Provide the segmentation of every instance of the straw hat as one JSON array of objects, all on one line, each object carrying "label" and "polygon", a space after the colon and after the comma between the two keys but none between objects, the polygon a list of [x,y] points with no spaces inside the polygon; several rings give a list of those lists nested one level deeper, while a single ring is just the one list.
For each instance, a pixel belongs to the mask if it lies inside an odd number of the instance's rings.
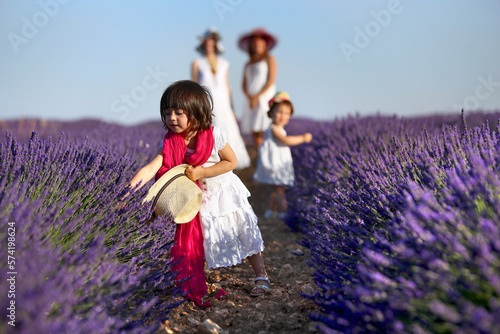
[{"label": "straw hat", "polygon": [[205,54],[205,50],[203,45],[205,40],[212,38],[216,41],[215,52],[216,54],[220,54],[224,52],[224,48],[221,42],[222,38],[220,34],[215,28],[211,27],[205,31],[203,35],[198,37],[200,41],[200,45],[196,48],[197,51],[204,55]]},{"label": "straw hat", "polygon": [[252,37],[257,36],[264,38],[266,42],[267,51],[271,50],[276,44],[277,42],[277,38],[269,33],[263,28],[257,28],[248,33],[241,36],[238,42],[238,45],[240,49],[246,52],[248,51],[249,43]]},{"label": "straw hat", "polygon": [[167,213],[171,214],[177,224],[189,223],[196,215],[199,211],[202,201],[202,191],[196,184],[185,175],[185,169],[191,165],[183,164],[174,167],[169,170],[152,185],[144,201],[150,201],[154,198],[153,206],[155,209],[155,215],[158,216]]},{"label": "straw hat", "polygon": [[269,101],[268,104],[270,108],[272,107],[274,103],[277,103],[286,101],[290,102],[290,98],[288,93],[284,91],[279,91],[281,92],[277,92]]},{"label": "straw hat", "polygon": [[279,91],[281,92],[277,92],[269,101],[268,104],[270,109],[268,110],[267,114],[269,118],[272,118],[272,109],[274,104],[276,103],[280,103],[286,101],[290,102],[291,108],[291,114],[293,114],[293,106],[291,103],[291,101],[288,93],[284,91]]}]

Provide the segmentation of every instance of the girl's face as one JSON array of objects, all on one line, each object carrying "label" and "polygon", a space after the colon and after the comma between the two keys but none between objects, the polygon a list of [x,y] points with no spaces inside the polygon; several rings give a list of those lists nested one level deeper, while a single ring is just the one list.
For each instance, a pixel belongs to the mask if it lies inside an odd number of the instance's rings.
[{"label": "girl's face", "polygon": [[207,38],[204,43],[205,51],[207,52],[211,51],[215,52],[216,45],[216,41],[212,38]]},{"label": "girl's face", "polygon": [[171,108],[167,108],[165,112],[167,125],[168,129],[174,132],[179,134],[184,132],[190,128],[190,123],[187,115],[185,110],[181,109]]},{"label": "girl's face", "polygon": [[285,126],[289,121],[291,116],[292,110],[289,104],[279,103],[278,105],[274,107],[274,110],[272,116],[273,123],[274,125]]},{"label": "girl's face", "polygon": [[263,37],[259,36],[254,36],[251,40],[251,44],[250,46],[252,50],[253,50],[255,54],[263,54],[266,52],[267,44],[266,40]]}]

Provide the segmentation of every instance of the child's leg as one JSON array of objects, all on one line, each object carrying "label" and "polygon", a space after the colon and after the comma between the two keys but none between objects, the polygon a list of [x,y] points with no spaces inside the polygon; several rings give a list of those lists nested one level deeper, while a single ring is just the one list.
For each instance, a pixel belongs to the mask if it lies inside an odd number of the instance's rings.
[{"label": "child's leg", "polygon": [[276,186],[272,185],[272,190],[269,197],[269,204],[268,208],[272,211],[277,211],[278,207],[277,195],[277,191]]},{"label": "child's leg", "polygon": [[273,185],[272,188],[268,201],[268,207],[264,214],[264,218],[269,219],[274,217],[277,213],[278,208],[277,195],[276,186]]},{"label": "child's leg", "polygon": [[287,202],[286,198],[285,187],[283,186],[276,186],[276,196],[277,210],[281,212],[286,212],[287,210]]},{"label": "child's leg", "polygon": [[252,132],[252,136],[254,140],[254,142],[257,148],[258,149],[262,143],[264,139],[264,132]]},{"label": "child's leg", "polygon": [[[249,261],[253,269],[256,276],[257,277],[268,277],[267,273],[264,266],[264,261],[260,251],[259,253],[253,255],[247,258]],[[263,280],[259,280],[254,283],[257,285],[264,285],[270,287],[270,285],[268,281]],[[260,288],[254,288],[256,293],[264,293],[265,291],[264,289]]]}]

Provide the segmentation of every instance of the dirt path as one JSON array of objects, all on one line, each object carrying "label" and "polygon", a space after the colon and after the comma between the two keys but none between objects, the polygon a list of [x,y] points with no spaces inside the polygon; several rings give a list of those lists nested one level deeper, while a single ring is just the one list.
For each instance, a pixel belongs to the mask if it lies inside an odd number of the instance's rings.
[{"label": "dirt path", "polygon": [[271,291],[265,295],[255,298],[250,296],[250,291],[253,286],[254,273],[248,261],[234,267],[211,270],[206,270],[206,274],[209,290],[213,295],[221,286],[228,294],[221,299],[213,301],[211,307],[203,310],[191,302],[186,302],[170,313],[170,318],[160,333],[274,333],[317,333],[314,323],[307,316],[309,312],[316,310],[316,306],[309,300],[302,297],[301,292],[309,293],[316,288],[311,278],[312,270],[305,264],[306,250],[295,242],[301,238],[300,234],[293,233],[280,219],[263,219],[269,190],[269,186],[253,183],[251,177],[254,170],[253,166],[239,172],[239,176],[251,192],[250,202],[259,218],[259,224],[265,245],[264,257],[266,268],[271,280]]}]

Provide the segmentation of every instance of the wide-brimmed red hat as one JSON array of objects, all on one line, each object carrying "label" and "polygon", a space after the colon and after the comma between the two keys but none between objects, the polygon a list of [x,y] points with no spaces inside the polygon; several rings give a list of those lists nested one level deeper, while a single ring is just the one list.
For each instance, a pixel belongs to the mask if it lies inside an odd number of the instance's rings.
[{"label": "wide-brimmed red hat", "polygon": [[248,33],[241,36],[238,42],[238,45],[240,49],[246,52],[248,51],[249,43],[252,37],[257,36],[264,38],[266,40],[267,48],[268,51],[272,49],[276,44],[277,42],[277,38],[269,33],[263,28],[257,28]]}]

